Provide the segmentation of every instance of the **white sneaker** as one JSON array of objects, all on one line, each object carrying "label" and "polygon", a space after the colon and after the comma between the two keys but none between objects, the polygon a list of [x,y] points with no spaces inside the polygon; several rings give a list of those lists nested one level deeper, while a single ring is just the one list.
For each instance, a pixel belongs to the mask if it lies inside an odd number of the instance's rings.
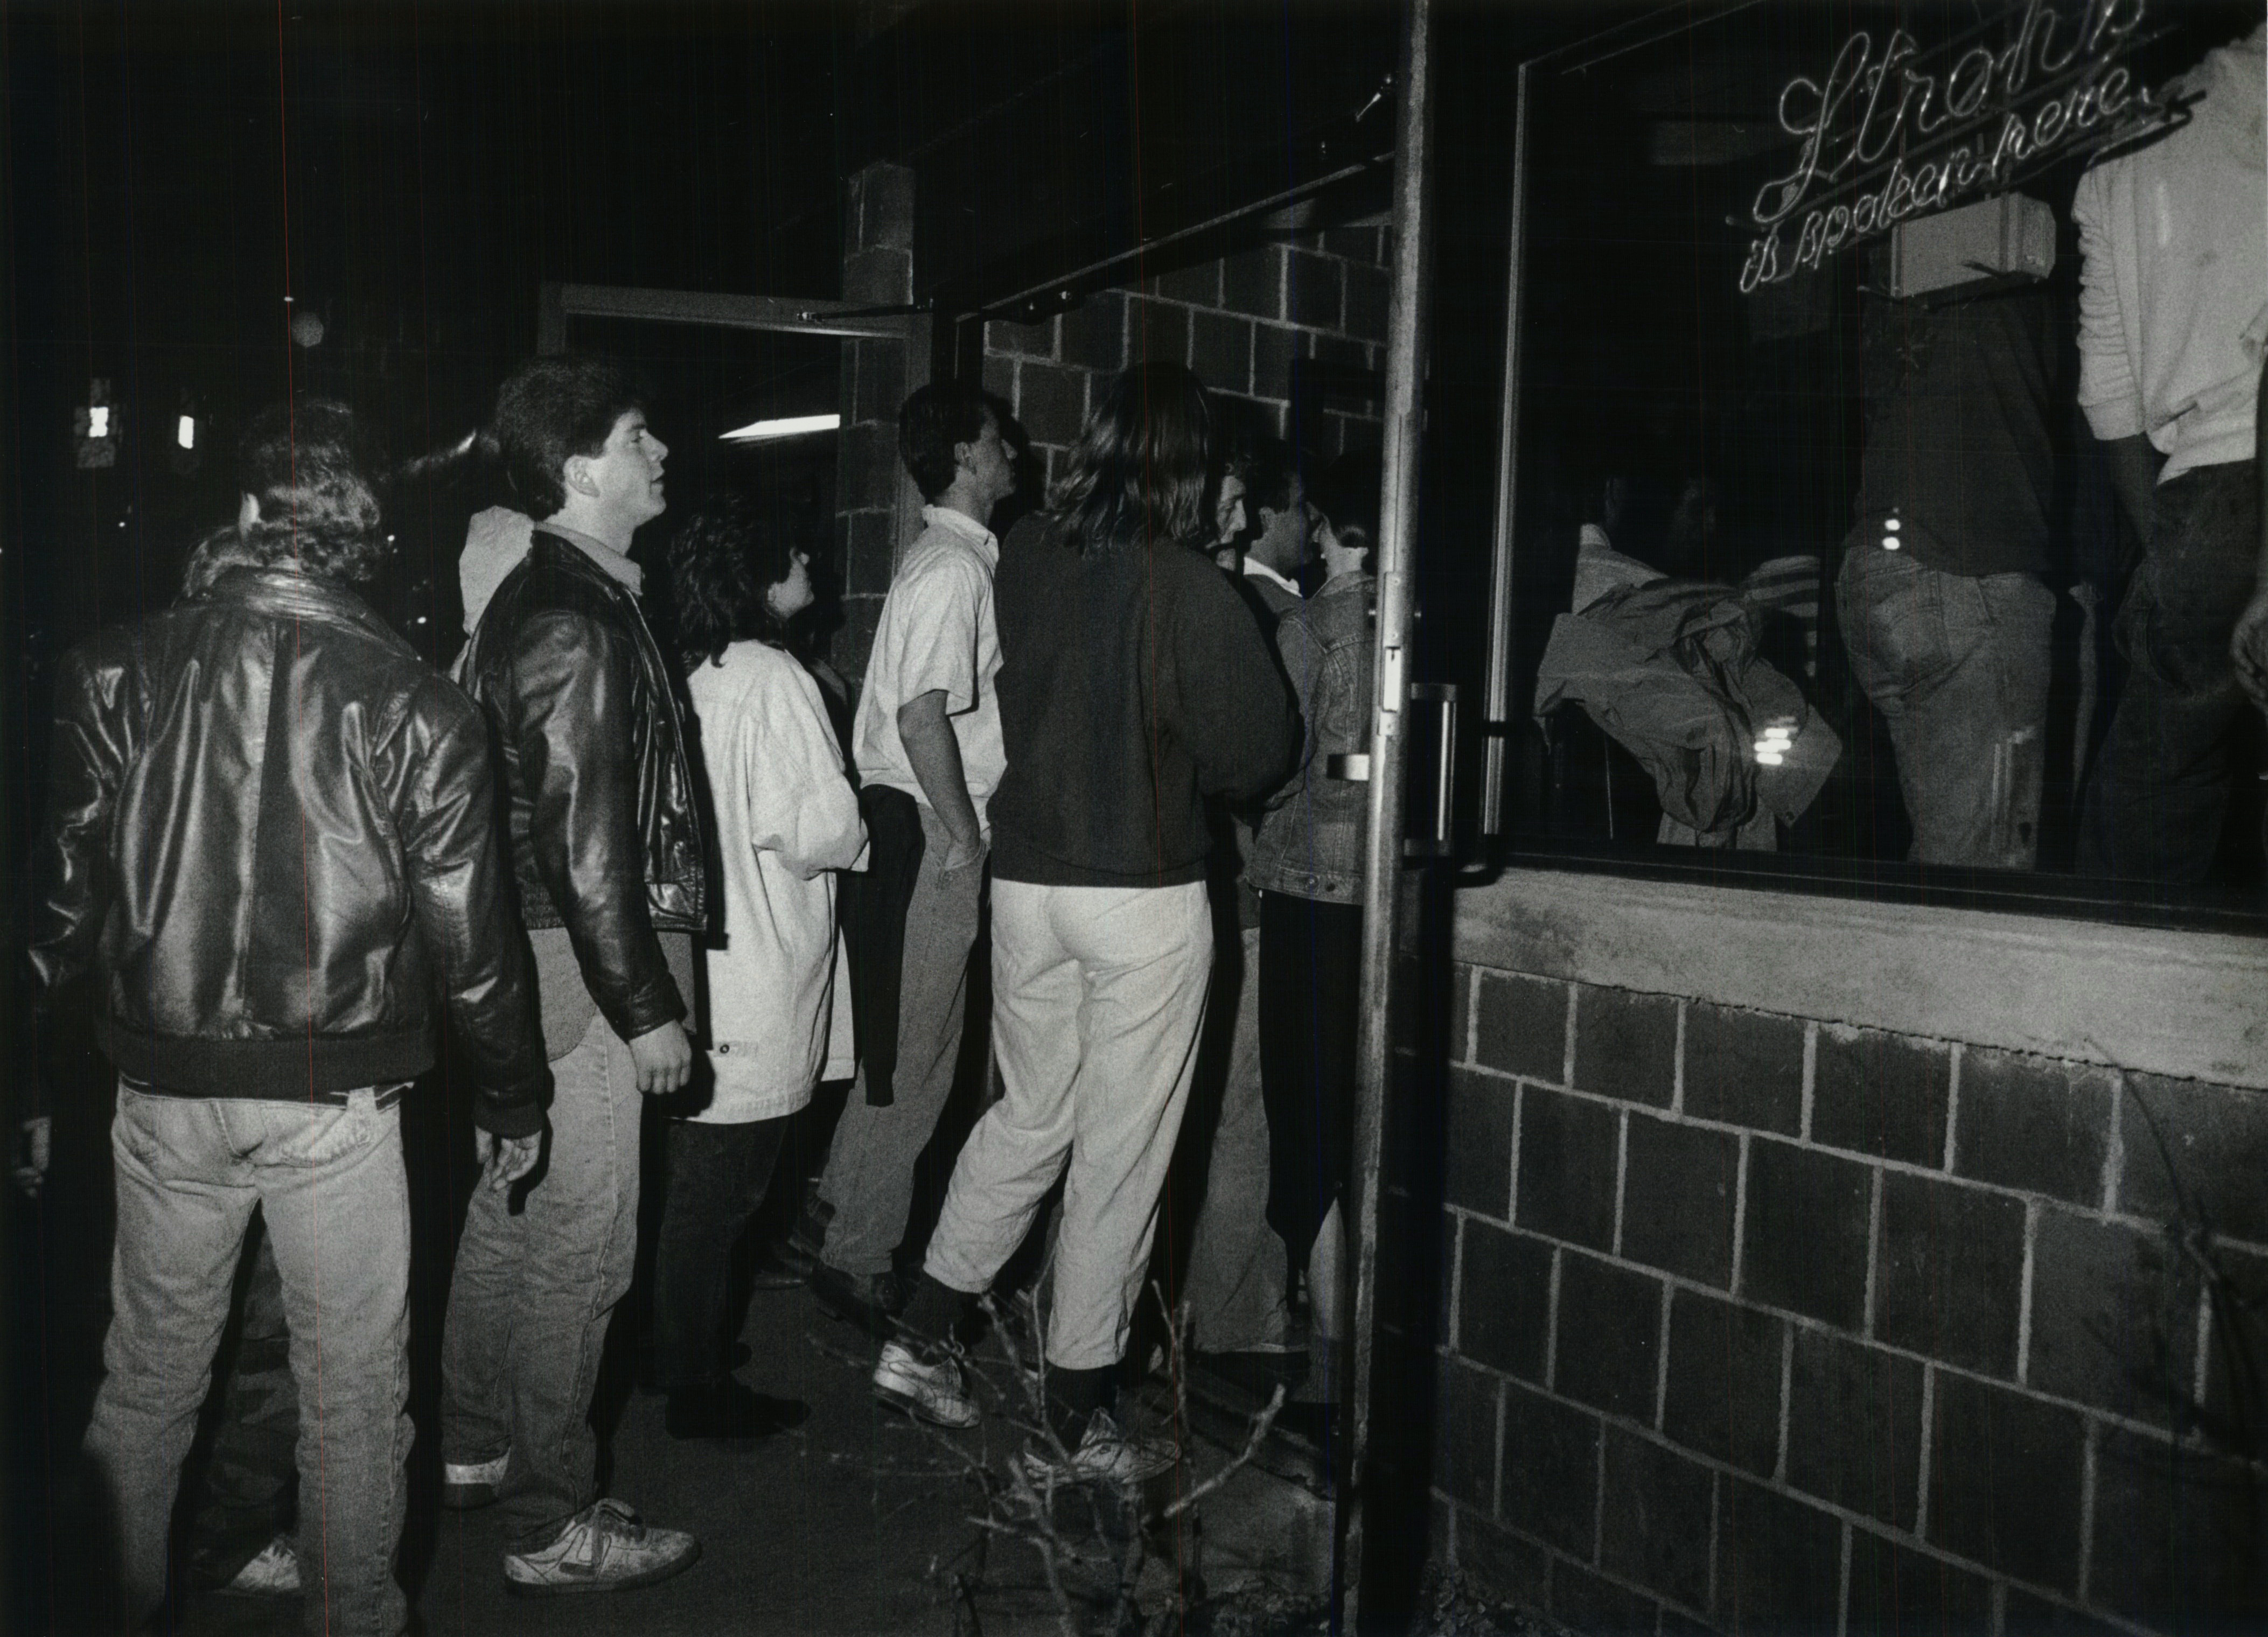
[{"label": "white sneaker", "polygon": [[505,1555],[504,1563],[508,1591],[523,1595],[554,1595],[622,1590],[652,1584],[688,1568],[701,1555],[698,1541],[688,1532],[646,1527],[626,1504],[609,1498],[600,1500],[571,1518],[550,1545],[534,1552]]},{"label": "white sneaker", "polygon": [[1050,1451],[1029,1446],[1020,1457],[1025,1472],[1035,1483],[1109,1481],[1123,1484],[1138,1484],[1171,1469],[1179,1462],[1179,1450],[1167,1441],[1148,1437],[1130,1437],[1123,1433],[1107,1410],[1094,1412],[1079,1446],[1066,1458],[1059,1459]]},{"label": "white sneaker", "polygon": [[472,1510],[493,1503],[508,1469],[509,1450],[491,1460],[475,1463],[445,1463],[442,1505],[452,1510]]},{"label": "white sneaker", "polygon": [[980,1420],[979,1408],[965,1389],[961,1367],[949,1356],[925,1362],[906,1346],[895,1341],[885,1344],[872,1378],[875,1397],[937,1427],[966,1429]]},{"label": "white sneaker", "polygon": [[258,1597],[284,1597],[297,1595],[301,1589],[299,1564],[293,1539],[289,1535],[278,1534],[221,1589],[224,1595]]}]

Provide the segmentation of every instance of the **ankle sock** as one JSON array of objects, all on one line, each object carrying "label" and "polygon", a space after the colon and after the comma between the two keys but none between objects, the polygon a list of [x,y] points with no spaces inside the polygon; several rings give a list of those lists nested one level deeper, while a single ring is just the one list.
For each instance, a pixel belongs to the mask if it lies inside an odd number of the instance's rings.
[{"label": "ankle sock", "polygon": [[1084,1438],[1094,1413],[1109,1408],[1114,1397],[1116,1366],[1079,1369],[1050,1365],[1047,1372],[1047,1413],[1050,1429],[1068,1450],[1077,1450]]},{"label": "ankle sock", "polygon": [[944,1285],[925,1270],[899,1319],[900,1330],[910,1344],[934,1346],[949,1340],[955,1328],[974,1304],[975,1296]]}]

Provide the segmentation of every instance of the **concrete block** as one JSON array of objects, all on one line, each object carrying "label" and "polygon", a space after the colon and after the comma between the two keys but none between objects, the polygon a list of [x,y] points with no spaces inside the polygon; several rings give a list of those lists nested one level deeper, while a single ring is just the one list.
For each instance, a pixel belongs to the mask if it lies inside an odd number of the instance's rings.
[{"label": "concrete block", "polygon": [[1190,367],[1209,387],[1241,394],[1250,388],[1253,324],[1249,319],[1200,310],[1192,312]]},{"label": "concrete block", "polygon": [[1949,1091],[1950,1051],[1945,1046],[1877,1031],[1823,1026],[1818,1031],[1812,1134],[1815,1141],[1844,1149],[1933,1167],[1941,1164]]},{"label": "concrete block", "polygon": [[1718,1288],[1730,1288],[1740,1140],[1733,1134],[1634,1114],[1630,1116],[1623,1195],[1621,1255]]},{"label": "concrete block", "polygon": [[1344,267],[1345,293],[1344,330],[1358,340],[1381,344],[1387,340],[1389,317],[1390,276],[1385,268],[1351,262]]},{"label": "concrete block", "polygon": [[2042,1193],[2091,1208],[2100,1204],[2117,1077],[2107,1068],[1971,1047],[1963,1053],[1955,1146],[1955,1172],[1977,1180]]},{"label": "concrete block", "polygon": [[913,248],[916,174],[910,167],[876,162],[854,173],[849,183],[855,207],[850,213],[856,236],[855,249],[885,247],[910,252]]},{"label": "concrete block", "polygon": [[1299,325],[1336,330],[1343,325],[1341,262],[1335,259],[1296,251],[1291,252],[1288,270],[1289,311],[1287,316]]},{"label": "concrete block", "polygon": [[2066,1605],[2056,1604],[2012,1586],[2004,1594],[2003,1637],[2127,1637],[2126,1628],[2110,1625]]},{"label": "concrete block", "polygon": [[1019,363],[1016,415],[1035,444],[1066,446],[1075,442],[1086,419],[1086,372],[1026,358]]},{"label": "concrete block", "polygon": [[1347,260],[1375,266],[1379,262],[1381,230],[1375,225],[1325,229],[1322,238],[1322,245],[1326,253]]},{"label": "concrete block", "polygon": [[2085,1420],[2078,1412],[2020,1392],[1948,1372],[1936,1375],[1931,1449],[1928,1543],[2000,1573],[2066,1594],[2076,1591],[2080,1550],[2080,1528],[2083,1491]]},{"label": "concrete block", "polygon": [[1454,1501],[1492,1515],[1496,1506],[1496,1470],[1500,1384],[1496,1377],[1446,1356],[1439,1366],[1432,1485]]},{"label": "concrete block", "polygon": [[1768,1478],[1775,1472],[1780,1429],[1784,1319],[1679,1288],[1673,1291],[1663,1431],[1679,1444]]},{"label": "concrete block", "polygon": [[2013,1196],[1903,1173],[1884,1173],[1881,1234],[1878,1255],[1875,1332],[1881,1340],[1966,1368],[2012,1380],[2015,1372],[2024,1259],[2025,1204]]},{"label": "concrete block", "polygon": [[2089,1600],[2157,1631],[2251,1633],[2268,1628],[2268,1540],[2264,1540],[2262,1517],[2268,1509],[2268,1481],[2234,1458],[2175,1448],[2164,1440],[2106,1427],[2097,1452],[2097,1492]]},{"label": "concrete block", "polygon": [[844,257],[842,299],[858,305],[895,305],[909,302],[912,295],[912,258],[909,250],[879,247],[856,251]]},{"label": "concrete block", "polygon": [[1511,1211],[1512,1151],[1516,1108],[1516,1089],[1512,1083],[1485,1075],[1452,1070],[1446,1126],[1444,1187],[1445,1202],[1507,1221]]},{"label": "concrete block", "polygon": [[1299,332],[1283,327],[1263,323],[1256,325],[1251,390],[1262,397],[1286,399],[1291,393],[1298,349]]},{"label": "concrete block", "polygon": [[2217,1286],[2213,1314],[2213,1338],[2207,1362],[2205,1408],[2220,1425],[2259,1428],[2268,1409],[2268,1256],[2220,1244],[2212,1252],[2223,1281]]},{"label": "concrete block", "polygon": [[1127,344],[1128,367],[1148,362],[1185,363],[1189,356],[1190,309],[1179,305],[1137,297],[1130,302]]},{"label": "concrete block", "polygon": [[1658,1626],[1659,1605],[1653,1600],[1563,1560],[1553,1563],[1550,1611],[1554,1619],[1591,1637],[1653,1637]]},{"label": "concrete block", "polygon": [[1673,997],[1582,986],[1576,992],[1576,1030],[1573,1085],[1587,1091],[1666,1108],[1672,1101],[1676,1056],[1677,1003]]},{"label": "concrete block", "polygon": [[1010,356],[988,351],[983,360],[982,381],[985,391],[1012,405],[1015,400],[1015,360]]},{"label": "concrete block", "polygon": [[1221,304],[1222,273],[1220,261],[1213,260],[1167,272],[1148,282],[1144,293],[1206,307],[1219,307]]},{"label": "concrete block", "polygon": [[1718,1555],[1713,1609],[1719,1627],[1729,1632],[1808,1633],[1836,1631],[1841,1609],[1841,1523],[1832,1516],[1791,1497],[1739,1479],[1721,1475],[1718,1517]]},{"label": "concrete block", "polygon": [[907,396],[905,347],[897,344],[876,341],[850,341],[845,350],[850,354],[854,377],[851,413],[848,418],[854,422],[894,422]]},{"label": "concrete block", "polygon": [[1282,248],[1271,245],[1229,257],[1223,264],[1223,305],[1229,310],[1263,319],[1275,319],[1284,318]]},{"label": "concrete block", "polygon": [[844,588],[850,594],[886,595],[893,576],[897,519],[894,511],[864,510],[847,515],[843,558]]},{"label": "concrete block", "polygon": [[1506,1384],[1504,1402],[1504,1462],[1499,1516],[1508,1524],[1587,1561],[1592,1557],[1597,1494],[1599,1423],[1595,1416],[1513,1383]]},{"label": "concrete block", "polygon": [[1981,1633],[1992,1631],[1992,1586],[1990,1582],[1947,1560],[1860,1528],[1852,1531],[1847,1630],[1865,1637],[1948,1637],[1955,1633]]},{"label": "concrete block", "polygon": [[2128,1101],[2121,1112],[2124,1163],[2117,1194],[2120,1211],[2169,1222],[2187,1215],[2210,1223],[2217,1231],[2255,1243],[2268,1244],[2268,1093],[2139,1074],[2127,1076]]},{"label": "concrete block", "polygon": [[1709,1547],[1715,1484],[1710,1468],[1624,1429],[1609,1427],[1605,1431],[1605,1485],[1600,1567],[1616,1576],[1690,1609],[1706,1606],[1710,1566]]},{"label": "concrete block", "polygon": [[1560,1395],[1649,1425],[1653,1423],[1660,1353],[1661,1281],[1648,1274],[1572,1252],[1562,1253],[1553,1376],[1554,1388]]},{"label": "concrete block", "polygon": [[1787,1480],[1790,1486],[1901,1529],[1912,1530],[1918,1516],[1924,1367],[1916,1361],[1822,1331],[1799,1327],[1795,1333],[1789,1386]]},{"label": "concrete block", "polygon": [[2193,1391],[2198,1291],[2193,1274],[2173,1259],[2162,1234],[2051,1208],[2041,1213],[2033,1252],[2030,1332],[2025,1384],[2044,1392],[2139,1420],[2166,1425],[2174,1402],[2188,1402]]},{"label": "concrete block", "polygon": [[1458,1276],[1457,1351],[1472,1361],[1542,1385],[1544,1376],[1549,1333],[1552,1249],[1540,1241],[1469,1218],[1463,1223]]},{"label": "concrete block", "polygon": [[1855,1332],[1864,1321],[1869,1245],[1871,1194],[1868,1167],[1827,1153],[1760,1138],[1750,1144],[1745,1220],[1742,1224],[1742,1295],[1759,1302],[1783,1307]]},{"label": "concrete block", "polygon": [[1455,1563],[1486,1596],[1529,1609],[1541,1610],[1548,1604],[1551,1559],[1545,1548],[1511,1532],[1480,1513],[1459,1507],[1455,1512]]},{"label": "concrete block", "polygon": [[1688,1114],[1792,1136],[1800,1130],[1805,1026],[1804,1020],[1692,1002],[1686,1008],[1683,1071],[1683,1108]]},{"label": "concrete block", "polygon": [[1117,291],[1101,291],[1088,297],[1082,305],[1061,315],[1060,347],[1062,361],[1085,368],[1114,373],[1124,368],[1127,361],[1126,332],[1127,297]]},{"label": "concrete block", "polygon": [[1612,1250],[1616,1171],[1616,1112],[1611,1107],[1531,1085],[1524,1088],[1519,1140],[1517,1222],[1520,1227],[1604,1252]]},{"label": "concrete block", "polygon": [[988,351],[1050,361],[1057,357],[1055,318],[1049,318],[1032,325],[996,319],[986,321],[984,344]]},{"label": "concrete block", "polygon": [[1485,1067],[1557,1085],[1565,1083],[1565,1032],[1569,989],[1564,983],[1513,974],[1484,972],[1479,990],[1476,1061]]},{"label": "concrete block", "polygon": [[1450,987],[1451,1008],[1448,1061],[1458,1063],[1470,1061],[1469,1042],[1474,969],[1467,965],[1456,964],[1452,966]]}]

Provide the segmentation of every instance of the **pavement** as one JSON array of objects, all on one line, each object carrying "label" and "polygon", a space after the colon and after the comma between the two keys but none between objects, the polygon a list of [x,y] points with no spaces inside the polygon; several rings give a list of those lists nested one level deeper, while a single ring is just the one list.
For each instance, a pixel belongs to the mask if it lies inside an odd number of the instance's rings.
[{"label": "pavement", "polygon": [[[813,1413],[801,1428],[745,1446],[672,1440],[663,1428],[662,1398],[618,1391],[607,1491],[635,1505],[652,1523],[692,1530],[703,1544],[700,1562],[666,1583],[622,1594],[521,1598],[504,1591],[498,1514],[442,1512],[416,1487],[402,1559],[417,1619],[430,1637],[637,1633],[645,1637],[779,1633],[821,1637],[975,1632],[1009,1637],[1060,1630],[1039,1552],[970,1521],[979,1512],[1028,1531],[1036,1520],[1005,1500],[1007,1464],[1024,1445],[1014,1375],[996,1337],[977,1351],[990,1396],[984,1424],[962,1434],[938,1433],[876,1403],[866,1391],[871,1344],[799,1289],[754,1294],[742,1334],[753,1354],[740,1376],[759,1391],[806,1399]],[[1243,1585],[1301,1596],[1319,1589],[1329,1574],[1329,1512],[1314,1455],[1281,1438],[1198,1505],[1197,1516],[1152,1531],[1140,1593],[1145,1606]],[[1227,1465],[1248,1428],[1237,1391],[1204,1391],[1181,1403],[1164,1380],[1153,1380],[1125,1402],[1129,1422],[1166,1431],[1179,1418],[1184,1463],[1148,1496],[1154,1509]],[[207,1596],[192,1600],[175,1630],[189,1637],[265,1637],[298,1631],[297,1604]],[[1066,1538],[1125,1546],[1126,1529],[1086,1496],[1059,1498],[1052,1519]],[[1100,1592],[1108,1579],[1093,1565],[1071,1582]]]}]

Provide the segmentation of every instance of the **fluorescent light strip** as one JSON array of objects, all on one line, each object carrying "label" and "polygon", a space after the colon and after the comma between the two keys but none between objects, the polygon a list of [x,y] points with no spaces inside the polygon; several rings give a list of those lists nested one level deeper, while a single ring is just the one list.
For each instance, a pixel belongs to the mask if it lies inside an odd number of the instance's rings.
[{"label": "fluorescent light strip", "polygon": [[744,443],[769,441],[838,429],[841,423],[840,414],[829,414],[758,421],[720,435],[720,441]]}]

